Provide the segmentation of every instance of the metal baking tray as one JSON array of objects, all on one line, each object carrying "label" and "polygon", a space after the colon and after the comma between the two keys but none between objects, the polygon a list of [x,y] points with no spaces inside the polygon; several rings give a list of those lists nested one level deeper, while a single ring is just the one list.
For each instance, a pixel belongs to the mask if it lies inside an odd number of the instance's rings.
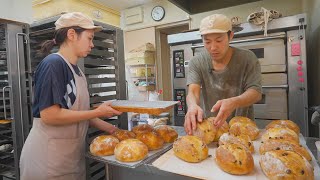
[{"label": "metal baking tray", "polygon": [[164,144],[164,147],[158,150],[150,151],[148,152],[148,156],[144,159],[140,161],[134,162],[123,162],[116,160],[115,156],[114,155],[108,156],[98,156],[92,155],[89,151],[86,155],[87,157],[95,160],[100,162],[114,165],[118,166],[131,168],[135,168],[146,163],[147,163],[157,157],[158,157],[166,152],[171,149],[173,144],[171,143],[168,143]]},{"label": "metal baking tray", "polygon": [[174,105],[179,103],[179,101],[142,101],[122,100],[117,100],[112,102],[111,107],[119,111],[124,112],[147,113],[146,114],[158,115],[171,109]]}]

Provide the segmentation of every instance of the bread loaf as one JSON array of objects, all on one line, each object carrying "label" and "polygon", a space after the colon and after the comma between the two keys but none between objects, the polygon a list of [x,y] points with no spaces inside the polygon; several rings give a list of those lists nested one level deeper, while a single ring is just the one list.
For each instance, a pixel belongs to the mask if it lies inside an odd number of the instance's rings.
[{"label": "bread loaf", "polygon": [[220,137],[219,142],[219,146],[230,143],[233,144],[240,144],[244,146],[246,148],[252,153],[254,152],[254,146],[252,142],[249,137],[249,136],[243,134],[238,136],[233,135],[229,133],[225,133]]},{"label": "bread loaf", "polygon": [[169,126],[165,125],[160,125],[162,126],[157,126],[154,131],[164,140],[164,142],[168,143],[172,143],[177,139],[178,135],[178,132],[177,134],[176,130]]},{"label": "bread loaf", "polygon": [[254,161],[252,156],[250,152],[242,146],[238,144],[234,144],[228,143],[218,147],[216,151],[216,158],[215,158],[218,165],[222,170],[230,174],[239,175],[247,174],[251,172],[254,168]]},{"label": "bread loaf", "polygon": [[140,133],[150,132],[153,131],[153,127],[151,125],[147,124],[142,124],[138,125],[134,127],[133,127],[132,131],[137,135]]},{"label": "bread loaf", "polygon": [[208,156],[208,148],[207,146],[199,137],[195,136],[191,136],[187,135],[189,136],[183,136],[178,138],[173,144],[173,149],[175,156],[187,162],[191,162],[194,163],[199,162],[207,158]]},{"label": "bread loaf", "polygon": [[295,141],[293,142],[299,143],[299,137],[293,130],[286,128],[270,128],[263,134],[261,139],[263,143],[264,142],[270,139],[282,139],[290,141]]},{"label": "bread loaf", "polygon": [[250,123],[254,125],[256,125],[256,123],[250,119],[246,117],[240,116],[236,116],[232,118],[229,122],[229,126],[231,126],[235,123],[240,123],[238,122],[243,123]]},{"label": "bread loaf", "polygon": [[287,179],[312,180],[314,179],[314,175],[313,168],[310,164],[305,158],[298,154],[292,151],[279,150],[275,150],[273,151],[269,151],[262,155],[260,161],[260,166],[265,175],[270,179]]},{"label": "bread loaf", "polygon": [[217,129],[216,136],[215,134],[214,142],[215,142],[219,141],[219,137],[220,138],[222,134],[227,133],[229,130],[229,124],[225,121],[221,127]]},{"label": "bread loaf", "polygon": [[119,140],[116,138],[110,135],[100,135],[102,136],[98,136],[91,142],[90,147],[90,151],[93,155],[100,156],[104,156],[113,155],[115,146],[119,143]]},{"label": "bread loaf", "polygon": [[201,120],[203,121],[201,122],[197,122],[196,129],[193,131],[193,135],[198,137],[204,141],[207,144],[211,143],[214,140],[217,130],[213,125],[213,119],[212,117],[210,118]]},{"label": "bread loaf", "polygon": [[298,125],[292,121],[290,120],[274,120],[266,126],[266,128],[267,130],[271,128],[288,128],[292,130],[297,133],[298,136],[300,132],[300,129]]},{"label": "bread loaf", "polygon": [[140,133],[135,137],[142,142],[147,145],[147,146],[150,151],[152,150],[156,150],[162,148],[164,144],[164,140],[157,134],[154,132],[143,132],[145,133]]},{"label": "bread loaf", "polygon": [[263,154],[269,151],[276,150],[284,150],[293,151],[299,154],[304,157],[309,161],[312,161],[312,158],[307,150],[307,149],[295,142],[285,140],[281,139],[271,139],[262,143],[259,150],[260,154]]},{"label": "bread loaf", "polygon": [[122,141],[115,147],[114,152],[114,154],[117,160],[124,162],[133,162],[141,160],[145,158],[148,154],[148,148],[144,143],[139,140],[135,139],[127,139]]},{"label": "bread loaf", "polygon": [[242,134],[247,135],[249,136],[251,140],[254,140],[258,138],[259,134],[259,130],[257,126],[253,123],[249,122],[235,122],[237,123],[232,123],[232,125],[230,127],[229,132],[234,135],[238,136]]},{"label": "bread loaf", "polygon": [[119,129],[120,130],[115,131],[112,135],[114,136],[121,141],[124,140],[132,138],[135,138],[136,135],[132,132],[131,131]]}]

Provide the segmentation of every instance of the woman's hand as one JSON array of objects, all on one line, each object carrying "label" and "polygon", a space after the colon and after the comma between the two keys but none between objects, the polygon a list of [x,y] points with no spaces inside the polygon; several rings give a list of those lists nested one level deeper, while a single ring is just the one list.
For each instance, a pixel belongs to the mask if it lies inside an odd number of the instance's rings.
[{"label": "woman's hand", "polygon": [[94,110],[97,111],[98,115],[98,117],[105,117],[109,118],[115,116],[120,115],[123,113],[121,112],[116,110],[111,107],[111,105],[112,101],[107,101],[100,105]]}]

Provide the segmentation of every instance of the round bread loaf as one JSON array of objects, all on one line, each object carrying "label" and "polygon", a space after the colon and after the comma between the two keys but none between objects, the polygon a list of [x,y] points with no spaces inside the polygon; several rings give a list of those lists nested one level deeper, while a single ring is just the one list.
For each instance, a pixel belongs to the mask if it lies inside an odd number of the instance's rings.
[{"label": "round bread loaf", "polygon": [[188,136],[183,136],[178,138],[173,144],[173,149],[175,156],[187,162],[191,162],[194,163],[199,162],[207,158],[208,156],[208,149],[207,145],[198,137],[196,136],[192,136],[186,135]]},{"label": "round bread loaf", "polygon": [[229,133],[225,133],[220,137],[219,142],[219,146],[230,143],[236,144],[240,144],[244,146],[246,148],[252,153],[254,152],[254,146],[248,135],[244,135],[244,134],[237,136],[234,135]]},{"label": "round bread loaf", "polygon": [[242,145],[229,143],[219,146],[216,151],[216,156],[215,158],[218,165],[222,170],[230,174],[239,175],[247,174],[251,172],[254,168],[254,161],[252,156],[250,152],[245,148],[244,149]]},{"label": "round bread loaf", "polygon": [[232,123],[232,125],[230,127],[229,132],[234,135],[238,136],[242,134],[247,135],[249,136],[252,141],[258,138],[259,134],[259,130],[257,126],[253,123],[249,122],[235,122],[237,123]]},{"label": "round bread loaf", "polygon": [[202,122],[197,122],[196,128],[197,129],[193,130],[193,135],[198,137],[203,140],[206,144],[210,144],[214,140],[217,130],[213,125],[213,117],[205,119],[203,119]]},{"label": "round bread loaf", "polygon": [[156,150],[162,148],[164,144],[164,140],[157,134],[154,132],[143,132],[145,133],[141,133],[137,134],[136,138],[142,142],[147,145],[147,146],[150,151],[152,150]]},{"label": "round bread loaf", "polygon": [[298,125],[292,121],[290,120],[274,120],[266,126],[266,128],[267,130],[271,128],[288,128],[292,130],[298,135],[299,135],[300,131],[300,129]]},{"label": "round bread loaf", "polygon": [[136,135],[132,132],[131,131],[119,129],[120,130],[115,131],[112,135],[114,136],[121,141],[124,140],[128,139],[135,138]]},{"label": "round bread loaf", "polygon": [[154,131],[164,140],[164,142],[168,143],[172,143],[177,139],[178,135],[178,134],[175,129],[174,129],[171,127],[167,125],[160,125],[162,126],[157,126]]},{"label": "round bread loaf", "polygon": [[220,138],[222,134],[227,133],[229,130],[229,124],[225,121],[221,127],[219,128],[218,129],[215,136],[214,141],[215,142],[219,141],[219,137]]},{"label": "round bread loaf", "polygon": [[237,122],[244,123],[250,123],[256,125],[256,123],[250,119],[246,117],[240,116],[236,116],[232,118],[229,122],[229,126],[231,127],[234,123],[239,123]]},{"label": "round bread loaf", "polygon": [[270,128],[263,134],[261,139],[263,143],[264,142],[270,139],[282,139],[290,141],[295,141],[293,142],[299,143],[299,137],[293,130],[286,128]]},{"label": "round bread loaf", "polygon": [[153,127],[151,125],[147,124],[142,124],[138,125],[132,128],[132,132],[133,132],[137,135],[140,133],[151,132],[153,131]]},{"label": "round bread loaf", "polygon": [[314,179],[314,175],[313,168],[311,165],[305,158],[298,154],[292,151],[279,150],[275,150],[273,151],[269,151],[262,155],[261,156],[260,162],[260,166],[265,175],[270,179],[287,179],[312,180]]},{"label": "round bread loaf", "polygon": [[91,142],[90,147],[90,151],[93,155],[100,156],[104,156],[113,155],[114,153],[115,146],[119,143],[119,140],[111,135],[100,135],[102,136],[98,136]]},{"label": "round bread loaf", "polygon": [[114,152],[114,154],[117,160],[124,162],[133,162],[138,161],[143,159],[147,156],[148,152],[148,148],[144,143],[137,139],[127,139],[122,141],[115,147]]},{"label": "round bread loaf", "polygon": [[309,161],[312,161],[312,158],[307,150],[303,146],[298,144],[298,143],[281,139],[271,139],[262,143],[259,150],[260,154],[263,154],[269,151],[276,150],[284,150],[293,151],[299,154],[305,158]]}]

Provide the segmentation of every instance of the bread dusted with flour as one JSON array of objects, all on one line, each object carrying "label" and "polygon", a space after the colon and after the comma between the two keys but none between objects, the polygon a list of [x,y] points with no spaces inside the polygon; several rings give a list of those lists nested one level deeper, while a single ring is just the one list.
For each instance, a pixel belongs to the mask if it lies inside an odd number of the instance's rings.
[{"label": "bread dusted with flour", "polygon": [[265,129],[267,130],[271,128],[288,128],[292,130],[298,135],[299,135],[300,131],[300,129],[298,125],[292,121],[290,120],[273,120],[272,122],[267,125]]},{"label": "bread dusted with flour", "polygon": [[119,140],[116,138],[110,135],[100,135],[102,136],[98,136],[91,142],[90,147],[90,151],[93,155],[100,156],[106,156],[113,155],[114,153],[115,146],[119,143]]},{"label": "bread dusted with flour", "polygon": [[117,160],[124,162],[133,162],[141,160],[145,158],[148,154],[148,147],[144,143],[137,139],[127,139],[122,141],[118,144],[117,145],[114,150],[114,154]]},{"label": "bread dusted with flour", "polygon": [[208,157],[208,148],[206,144],[198,137],[196,136],[191,136],[187,135],[189,136],[183,136],[178,138],[173,144],[173,149],[175,156],[187,162],[191,162],[193,163],[200,162]]},{"label": "bread dusted with flour", "polygon": [[225,133],[220,137],[219,142],[219,146],[230,143],[233,144],[238,144],[242,145],[246,148],[252,153],[254,152],[254,147],[253,143],[247,135],[242,135],[236,136],[232,134],[228,133]]},{"label": "bread dusted with flour", "polygon": [[282,139],[299,143],[299,137],[293,130],[286,128],[270,128],[263,134],[261,138],[262,142],[264,142],[270,139]]},{"label": "bread dusted with flour", "polygon": [[217,148],[216,153],[215,159],[219,167],[224,171],[230,174],[239,175],[247,174],[251,172],[254,168],[254,161],[252,156],[250,152],[245,147],[244,149],[242,145],[236,144],[227,143],[227,144],[222,145]]},{"label": "bread dusted with flour", "polygon": [[279,150],[275,150],[273,151],[269,151],[262,155],[260,161],[260,166],[265,175],[270,179],[290,179],[308,180],[312,180],[314,179],[314,175],[313,168],[309,162],[302,156],[292,151]]},{"label": "bread dusted with flour", "polygon": [[308,161],[312,161],[312,158],[307,150],[307,149],[295,142],[281,139],[271,139],[262,143],[259,150],[260,154],[263,154],[269,151],[278,150],[286,150],[295,152],[306,158]]}]

